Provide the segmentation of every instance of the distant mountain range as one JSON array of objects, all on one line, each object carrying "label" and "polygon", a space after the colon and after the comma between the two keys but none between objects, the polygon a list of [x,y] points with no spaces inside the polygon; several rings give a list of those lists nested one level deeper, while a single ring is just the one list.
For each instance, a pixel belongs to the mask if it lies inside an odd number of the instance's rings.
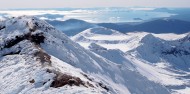
[{"label": "distant mountain range", "polygon": [[142,31],[152,33],[158,33],[156,34],[163,33],[172,33],[181,34],[186,33],[190,31],[190,22],[184,21],[173,19],[156,19],[158,20],[154,20],[138,24],[134,25],[124,24],[108,23],[101,23],[97,25],[112,29],[119,31],[123,33],[138,31]]},{"label": "distant mountain range", "polygon": [[59,30],[64,32],[66,35],[71,36],[78,34],[80,32],[92,27],[95,27],[95,24],[92,24],[82,20],[74,19],[69,19],[65,21],[52,20],[54,21],[47,20],[47,22],[55,27]]},{"label": "distant mountain range", "polygon": [[64,32],[65,34],[69,36],[73,36],[87,29],[95,27],[103,27],[111,29],[116,30],[122,33],[135,32],[133,31],[143,32],[156,33],[156,34],[163,33],[172,33],[181,34],[186,33],[190,31],[190,22],[186,21],[179,20],[173,19],[158,19],[149,21],[142,23],[131,24],[125,23],[98,23],[98,24],[86,22],[86,21],[74,19],[70,19],[65,21],[60,21],[54,20],[52,21],[48,20],[46,21],[55,27],[59,30]]}]

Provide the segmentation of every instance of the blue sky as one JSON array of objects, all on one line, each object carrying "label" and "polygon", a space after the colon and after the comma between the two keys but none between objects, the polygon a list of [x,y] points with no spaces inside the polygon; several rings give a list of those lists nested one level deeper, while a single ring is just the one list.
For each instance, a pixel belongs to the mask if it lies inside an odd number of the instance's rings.
[{"label": "blue sky", "polygon": [[82,8],[89,7],[130,7],[137,6],[154,7],[190,7],[190,0],[2,0],[0,3],[0,8],[55,8],[72,7],[78,7]]}]

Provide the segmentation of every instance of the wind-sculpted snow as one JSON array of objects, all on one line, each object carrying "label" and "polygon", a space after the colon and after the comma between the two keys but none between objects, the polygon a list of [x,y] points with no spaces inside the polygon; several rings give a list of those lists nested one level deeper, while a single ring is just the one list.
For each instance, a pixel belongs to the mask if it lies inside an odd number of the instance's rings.
[{"label": "wind-sculpted snow", "polygon": [[[0,54],[0,80],[0,89],[1,93],[19,93],[24,94],[37,93],[41,93],[45,94],[50,93],[57,93],[55,94],[64,93],[70,94],[82,93],[80,94],[88,93],[105,94],[109,93],[114,94],[128,94],[132,93],[143,94],[168,94],[169,92],[165,87],[161,85],[151,81],[139,74],[138,72],[122,66],[100,56],[88,50],[86,50],[78,44],[72,41],[64,34],[57,30],[49,24],[34,17],[24,16],[20,16],[22,17],[12,18],[0,23],[6,27],[2,28],[0,32],[0,47],[1,45]],[[61,80],[66,81],[58,84]],[[7,46],[6,45],[11,43],[11,45]],[[67,79],[63,79],[64,76]]]},{"label": "wind-sculpted snow", "polygon": [[128,59],[125,58],[125,53],[121,51],[118,49],[109,49],[102,47],[101,46],[94,43],[91,43],[89,47],[90,51],[91,51],[109,60],[113,62],[122,65],[120,66],[124,66],[131,70],[135,70],[135,66],[132,64],[131,63]]},{"label": "wind-sculpted snow", "polygon": [[[97,31],[91,32],[94,30],[90,29],[88,29],[71,38],[87,49],[113,62],[122,66],[122,68],[124,67],[134,71],[138,71],[140,74],[144,76],[150,80],[160,84],[166,86],[167,89],[171,90],[173,94],[177,93],[181,94],[181,92],[185,92],[185,94],[188,94],[189,86],[190,88],[189,75],[189,55],[190,57],[189,50],[190,46],[189,45],[189,34],[182,34],[180,35],[168,33],[169,34],[152,34],[144,32],[138,32],[123,34],[114,34],[114,31],[112,34],[108,34],[104,33],[104,30],[99,29],[99,34],[95,32]],[[106,29],[112,31],[114,30],[108,29]],[[126,41],[121,44],[122,41]]]},{"label": "wind-sculpted snow", "polygon": [[[189,57],[190,59],[190,47],[188,39],[189,34],[185,37],[180,39],[174,40],[164,40],[154,36],[155,35],[149,34],[142,38],[142,40],[140,42],[141,45],[135,49],[134,49],[128,52],[133,56],[126,55],[129,56],[126,58],[131,59],[130,61],[134,62],[134,64],[140,69],[138,69],[141,74],[145,76],[149,79],[152,80],[157,81],[165,85],[170,89],[174,91],[182,91],[182,93],[184,89],[184,94],[188,94],[188,89],[190,86],[189,77],[190,77],[189,73],[190,63]],[[152,72],[147,72],[150,71]]]},{"label": "wind-sculpted snow", "polygon": [[182,70],[184,70],[189,71],[190,63],[188,62],[190,62],[188,58],[190,58],[190,52],[189,47],[190,49],[189,41],[187,41],[188,37],[187,39],[188,36],[178,40],[168,41],[161,39],[156,37],[151,34],[147,35],[141,40],[141,44],[143,44],[136,49],[141,57],[146,60],[151,61],[149,62],[155,63],[164,59],[165,60],[170,63],[173,67],[178,68]]},{"label": "wind-sculpted snow", "polygon": [[85,48],[89,48],[87,47],[91,44],[89,43],[95,43],[106,48],[113,49],[119,49],[123,51],[124,52],[125,52],[132,49],[137,47],[139,45],[138,43],[140,39],[141,41],[141,38],[145,36],[148,33],[143,32],[139,33],[134,33],[136,34],[135,37],[133,33],[126,34],[128,35],[120,33],[117,31],[110,29],[109,29],[102,27],[97,27],[95,28],[91,28],[84,31],[72,37],[71,39],[79,43],[80,44],[86,44]]}]

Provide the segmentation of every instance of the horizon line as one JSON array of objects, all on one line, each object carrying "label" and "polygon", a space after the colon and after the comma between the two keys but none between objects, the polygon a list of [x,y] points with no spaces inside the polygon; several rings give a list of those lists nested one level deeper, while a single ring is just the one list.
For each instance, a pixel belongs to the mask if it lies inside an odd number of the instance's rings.
[{"label": "horizon line", "polygon": [[21,10],[24,9],[65,9],[63,8],[68,9],[86,9],[99,8],[190,8],[190,6],[186,7],[178,7],[174,6],[164,7],[153,7],[147,6],[149,7],[143,6],[138,6],[124,7],[116,7],[112,6],[114,7],[51,7],[53,8],[49,7],[41,7],[35,8],[33,7],[29,8],[31,7],[23,8],[0,8],[0,10],[3,9],[4,10],[8,10],[21,9]]}]

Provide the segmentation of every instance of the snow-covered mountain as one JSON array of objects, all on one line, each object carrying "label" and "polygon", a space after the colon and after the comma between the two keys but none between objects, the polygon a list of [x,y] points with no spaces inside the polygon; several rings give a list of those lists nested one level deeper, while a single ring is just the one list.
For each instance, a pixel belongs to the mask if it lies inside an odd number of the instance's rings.
[{"label": "snow-covered mountain", "polygon": [[98,28],[94,28],[88,29],[80,33],[73,37],[72,38],[73,40],[77,42],[84,47],[105,58],[111,61],[121,65],[124,66],[130,66],[130,68],[128,67],[129,69],[132,67],[142,75],[146,77],[150,80],[161,84],[165,86],[175,94],[188,94],[190,86],[189,57],[190,56],[189,51],[190,46],[189,45],[189,34],[183,34],[179,35],[173,34],[154,34],[143,32],[136,32],[124,34],[119,33],[116,31],[109,29],[100,27]]},{"label": "snow-covered mountain", "polygon": [[[188,39],[189,35],[186,36],[182,38],[174,40],[165,40],[157,37],[151,34],[149,34],[144,37],[143,37],[139,43],[141,44],[141,45],[127,53],[131,54],[126,56],[134,59],[129,60],[135,63],[140,68],[139,72],[143,75],[150,79],[150,80],[159,81],[164,84],[169,88],[180,93],[184,94],[188,94],[190,86],[190,60],[189,61],[190,55],[190,50],[189,52],[190,47]],[[143,70],[141,69],[147,70],[145,72],[141,71]],[[146,65],[152,65],[151,67]],[[150,71],[152,72],[147,72]]]},{"label": "snow-covered mountain", "polygon": [[54,20],[45,20],[59,30],[64,32],[67,36],[74,36],[79,33],[87,29],[94,28],[98,28],[102,27],[107,28],[114,30],[116,30],[120,32],[125,34],[126,33],[138,31],[143,32],[143,31],[146,32],[158,34],[166,33],[170,33],[181,34],[186,33],[190,31],[190,22],[173,19],[161,18],[163,19],[159,19],[136,23],[96,23],[92,23],[81,20],[75,19],[69,19],[64,21]]},{"label": "snow-covered mountain", "polygon": [[[164,86],[153,81],[149,80],[138,72],[134,66],[130,66],[130,68],[121,65],[110,59],[107,59],[95,53],[85,49],[78,44],[69,39],[66,35],[56,29],[44,21],[38,19],[38,18],[26,16],[21,16],[19,17],[10,19],[0,22],[0,86],[0,90],[2,94],[18,94],[16,93],[25,94],[38,93],[47,94],[51,93],[62,94],[64,93],[69,94],[82,94],[86,93],[103,94],[144,94],[169,94],[171,91]],[[114,31],[114,35],[118,35],[118,33]],[[122,55],[122,52],[117,54]]]},{"label": "snow-covered mountain", "polygon": [[143,32],[139,33],[141,32],[134,34],[132,33],[128,33],[127,35],[114,30],[102,27],[97,27],[95,28],[91,28],[84,31],[72,37],[71,39],[77,42],[82,45],[84,46],[82,47],[89,48],[87,47],[91,44],[89,43],[95,43],[102,46],[106,48],[113,49],[119,49],[125,52],[126,51],[130,50],[138,46],[138,43],[136,42],[140,41],[141,38],[147,34],[148,33]]},{"label": "snow-covered mountain", "polygon": [[166,60],[173,65],[174,65],[175,68],[183,70],[189,71],[190,65],[189,61],[190,55],[190,43],[187,36],[183,38],[178,40],[168,41],[161,39],[156,37],[151,34],[149,34],[144,37],[143,38],[140,42],[141,44],[143,44],[138,47],[139,48],[133,49],[137,51],[139,56],[144,59],[153,63],[156,62],[161,61],[162,59]]}]

